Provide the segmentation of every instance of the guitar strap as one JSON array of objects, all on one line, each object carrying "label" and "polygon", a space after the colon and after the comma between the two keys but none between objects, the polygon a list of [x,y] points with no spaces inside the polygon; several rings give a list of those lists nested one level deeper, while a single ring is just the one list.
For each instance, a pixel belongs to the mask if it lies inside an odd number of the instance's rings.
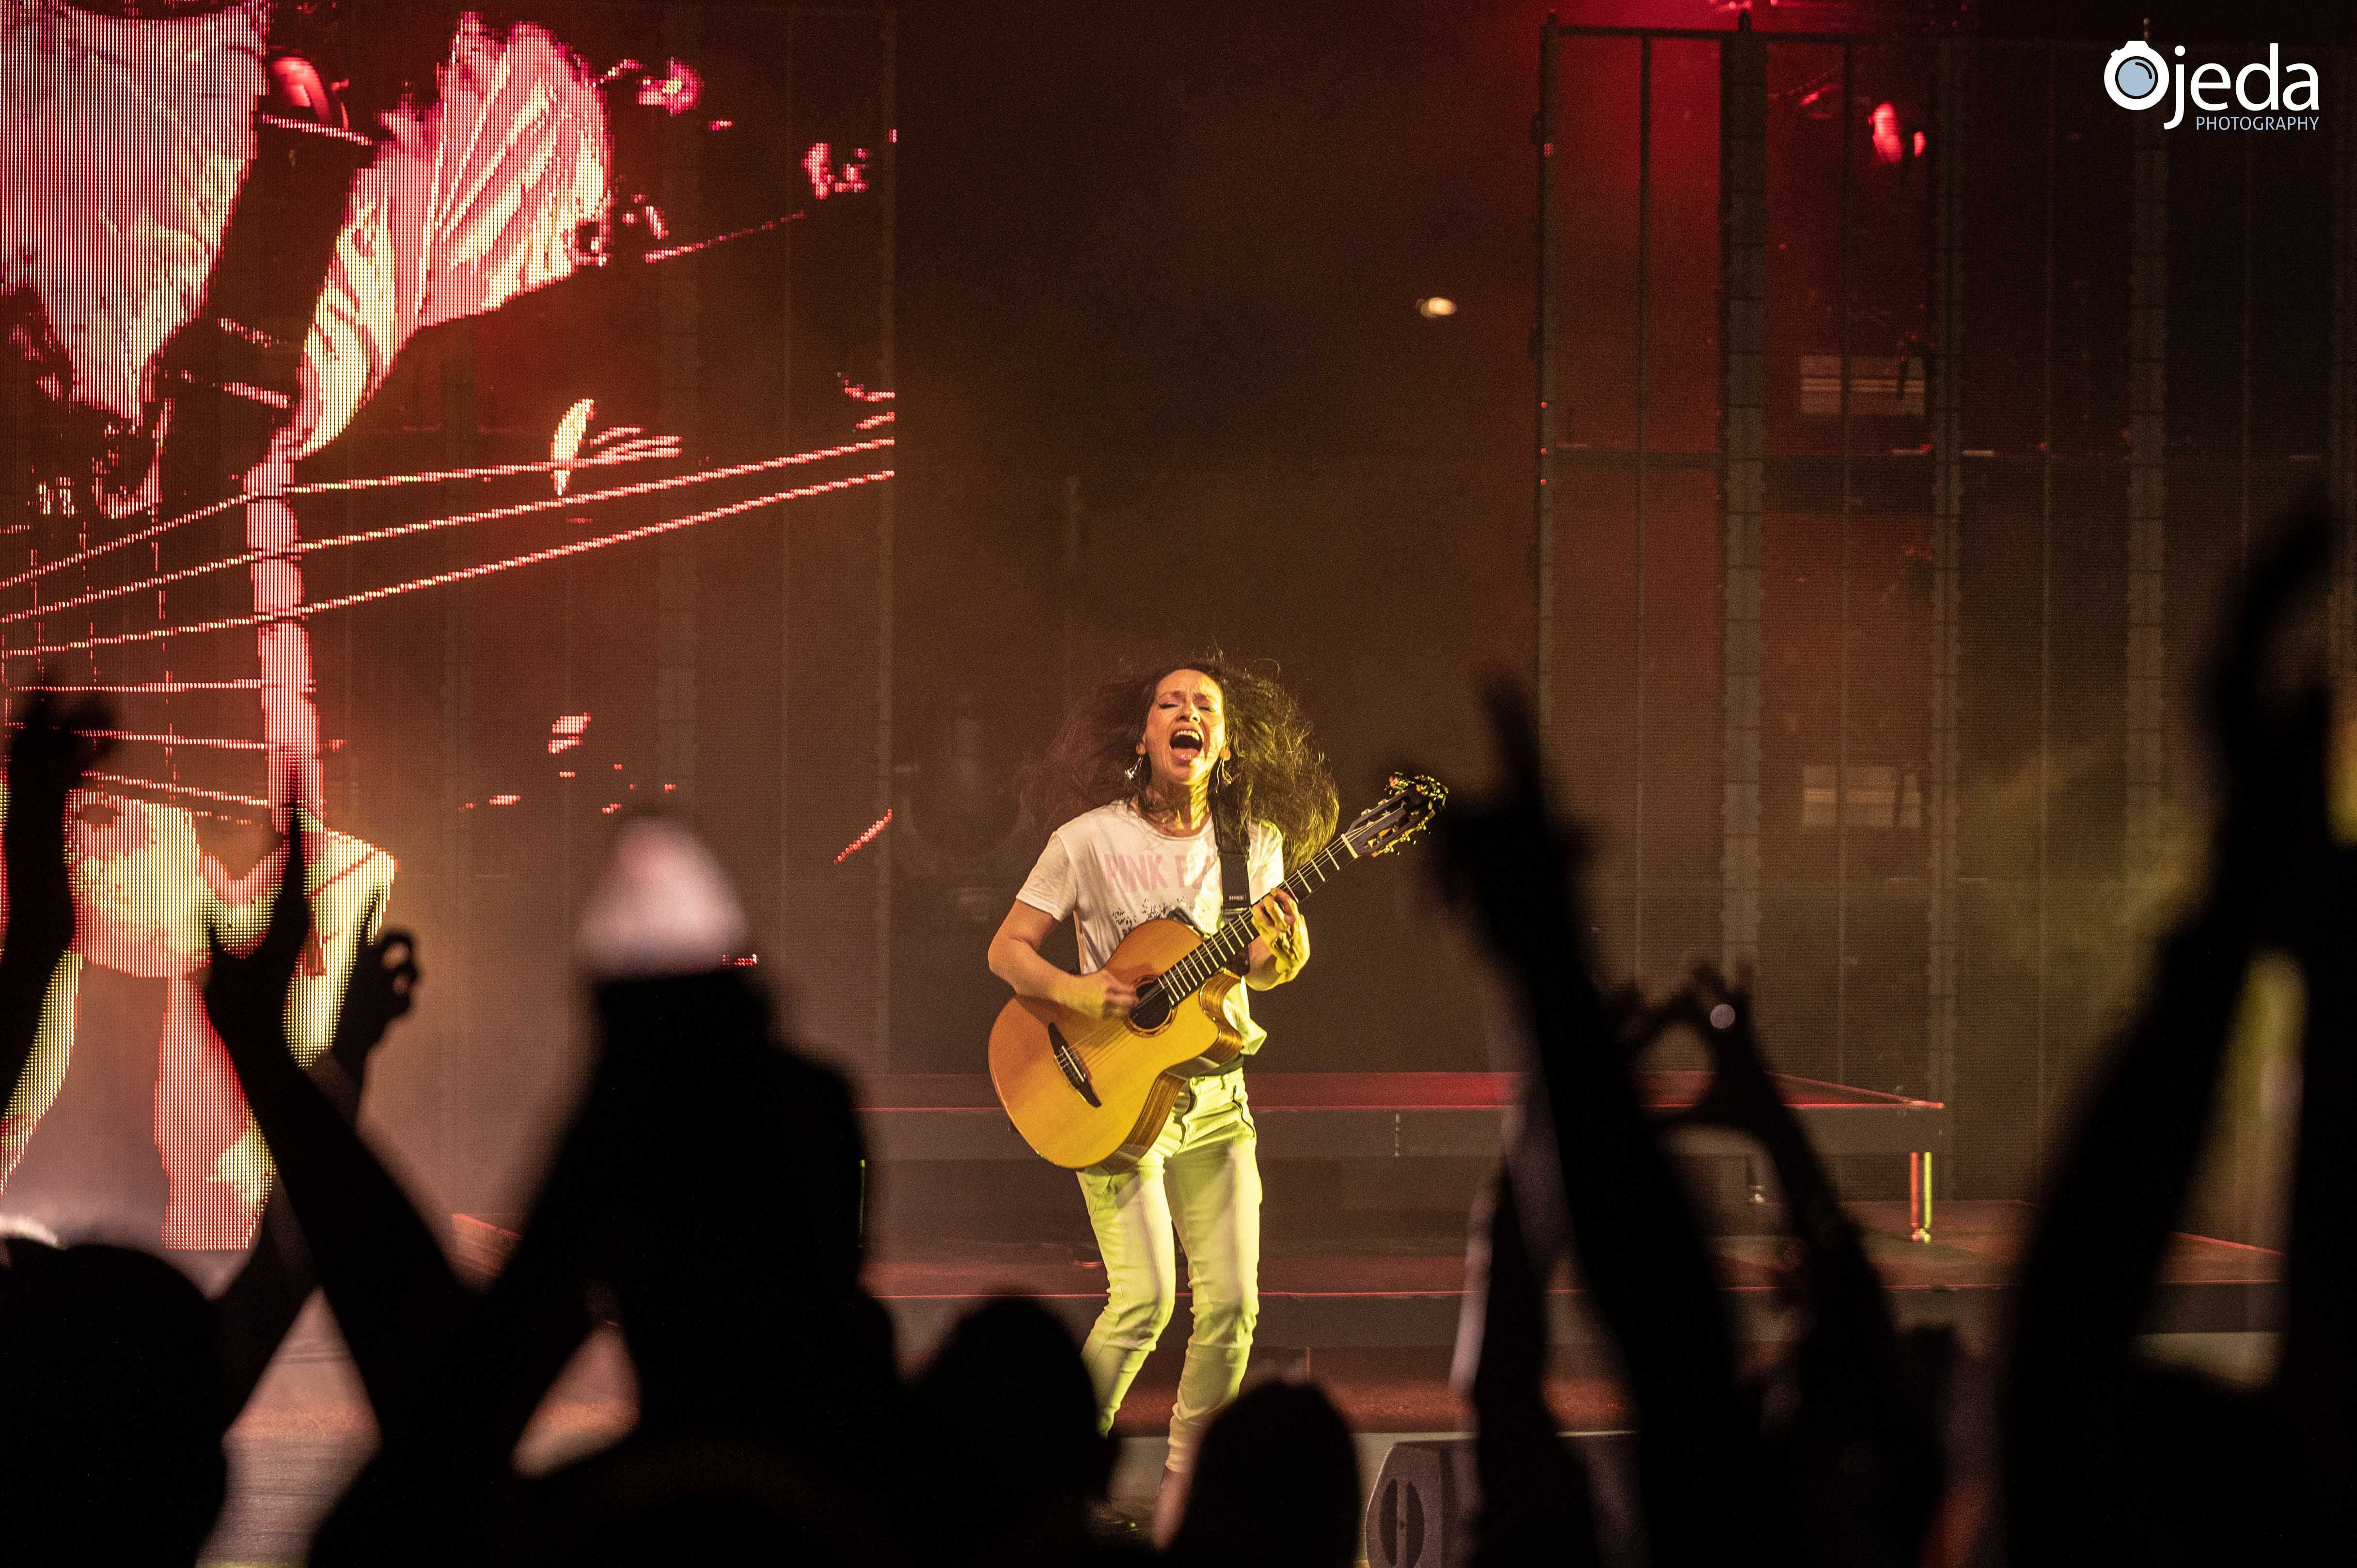
[{"label": "guitar strap", "polygon": [[[1247,910],[1252,905],[1247,854],[1244,846],[1231,845],[1218,827],[1215,815],[1214,833],[1220,854],[1222,882],[1222,902],[1220,923],[1222,927]],[[1229,963],[1237,973],[1242,974],[1249,966],[1249,946]],[[1243,832],[1248,845],[1249,832],[1247,828]]]}]

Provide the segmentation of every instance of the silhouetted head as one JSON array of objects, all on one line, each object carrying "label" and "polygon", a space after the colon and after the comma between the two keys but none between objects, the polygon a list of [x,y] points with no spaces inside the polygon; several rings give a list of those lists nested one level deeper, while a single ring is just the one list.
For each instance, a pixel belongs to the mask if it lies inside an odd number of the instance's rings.
[{"label": "silhouetted head", "polygon": [[819,1464],[844,1466],[899,1390],[887,1318],[858,1285],[865,1157],[847,1083],[780,1041],[770,1000],[746,960],[749,940],[741,905],[716,857],[678,822],[651,817],[628,825],[585,908],[576,950],[591,991],[601,1040],[590,1086],[533,1219],[595,1238],[587,1268],[612,1291],[639,1380],[641,1429],[673,1434],[723,1433],[773,1444]]},{"label": "silhouetted head", "polygon": [[647,815],[626,822],[587,901],[575,943],[582,969],[596,981],[612,981],[691,975],[733,967],[748,945],[748,928],[740,899],[716,855],[682,823],[665,816]]},{"label": "silhouetted head", "polygon": [[145,1252],[85,1244],[61,1251],[20,1238],[8,1242],[8,1264],[0,1271],[0,1390],[5,1390],[6,1415],[0,1423],[0,1517],[7,1520],[9,1559],[23,1562],[193,1563],[220,1511],[227,1485],[221,1440],[227,1409],[210,1308],[196,1287],[170,1266]]},{"label": "silhouetted head", "polygon": [[1028,1299],[1000,1298],[972,1311],[954,1326],[914,1386],[918,1421],[939,1440],[942,1468],[938,1505],[948,1538],[968,1552],[1024,1536],[1028,1561],[1085,1547],[1086,1503],[1104,1494],[1115,1449],[1113,1441],[1098,1432],[1095,1395],[1071,1330],[1042,1305]]},{"label": "silhouetted head", "polygon": [[1203,1568],[1348,1568],[1357,1558],[1361,1498],[1356,1449],[1349,1428],[1331,1401],[1316,1385],[1270,1380],[1243,1394],[1216,1420],[1199,1451],[1185,1515],[1168,1550],[1173,1561]]},{"label": "silhouetted head", "polygon": [[659,1426],[708,1425],[780,1439],[858,1398],[846,1391],[882,1377],[896,1382],[858,1281],[863,1166],[856,1119],[844,1079],[785,1047],[772,1034],[767,1001],[735,970],[604,983],[593,994],[603,1038],[590,1091],[574,1133],[597,1152],[576,1167],[593,1172],[582,1187],[546,1197],[575,1211],[564,1223],[585,1226],[604,1238],[592,1271],[613,1291],[640,1383],[641,1419]]},{"label": "silhouetted head", "polygon": [[899,1568],[903,1558],[867,1505],[824,1474],[767,1444],[721,1437],[633,1438],[524,1487],[485,1561],[526,1568],[633,1568],[656,1562],[709,1565],[793,1563],[798,1568]]}]

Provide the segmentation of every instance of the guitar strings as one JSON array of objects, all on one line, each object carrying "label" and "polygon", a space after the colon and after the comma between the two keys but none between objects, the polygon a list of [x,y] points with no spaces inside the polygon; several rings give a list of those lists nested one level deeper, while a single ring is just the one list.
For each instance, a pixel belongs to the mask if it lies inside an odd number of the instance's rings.
[{"label": "guitar strings", "polygon": [[633,450],[557,460],[502,464],[306,483],[231,495],[186,513],[175,515],[124,536],[59,556],[0,580],[0,592],[89,562],[95,557],[132,546],[255,500],[280,499],[303,496],[469,479],[480,479],[609,466],[651,459],[664,454],[650,451]]},{"label": "guitar strings", "polygon": [[[0,627],[55,616],[70,610],[166,586],[198,576],[270,561],[392,540],[434,531],[586,507],[608,500],[629,499],[892,447],[891,438],[876,438],[635,483],[394,524],[360,532],[297,541],[276,548],[243,551],[192,566],[161,573],[63,599],[0,614]],[[126,539],[87,550],[1,582],[1,591],[133,541]],[[145,538],[220,509],[215,507],[175,520],[136,536]],[[307,487],[290,487],[275,495],[320,493],[338,487],[331,483]],[[233,499],[235,504],[274,498],[272,492]],[[541,465],[508,466],[533,469]]]},{"label": "guitar strings", "polygon": [[[1248,912],[1225,924],[1166,972],[1139,988],[1141,997],[1149,990],[1161,993],[1164,980],[1176,977],[1187,982],[1171,1004],[1200,989],[1218,968],[1234,957],[1231,939],[1252,929],[1253,916]],[[1347,847],[1345,839],[1340,835],[1299,866],[1278,886],[1305,896],[1311,888],[1308,875],[1314,871],[1321,886],[1329,878],[1329,870],[1339,869],[1341,863],[1338,851]],[[1205,953],[1214,953],[1217,961],[1209,968],[1201,967]]]},{"label": "guitar strings", "polygon": [[327,599],[306,601],[281,610],[227,617],[207,621],[16,648],[0,648],[0,658],[25,658],[139,643],[299,619],[421,589],[432,588],[623,543],[775,505],[892,478],[895,471],[885,469],[759,495],[747,499],[605,535]]}]

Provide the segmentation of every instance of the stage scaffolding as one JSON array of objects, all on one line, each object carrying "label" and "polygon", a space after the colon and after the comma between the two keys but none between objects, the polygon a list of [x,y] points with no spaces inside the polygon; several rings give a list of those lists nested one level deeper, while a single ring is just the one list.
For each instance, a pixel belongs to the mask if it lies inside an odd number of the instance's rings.
[{"label": "stage scaffolding", "polygon": [[[2274,519],[2304,496],[2329,494],[2340,529],[2328,625],[2336,677],[2357,666],[2357,580],[2348,520],[2357,480],[2357,138],[2345,113],[2304,131],[2209,132],[2116,108],[2101,86],[2110,46],[1982,39],[1560,27],[1550,17],[1541,35],[1534,666],[1551,745],[1601,831],[1599,926],[1610,967],[1664,983],[1687,954],[1758,968],[1761,1014],[1781,1070],[1953,1102],[1964,1191],[1991,1197],[2030,1191],[2069,1090],[2135,978],[2144,936],[2196,860],[2208,782],[2187,699],[2217,610]],[[2233,1203],[2251,1212],[2265,1130],[2238,1122]],[[2308,50],[2331,103],[2357,80],[2348,51]]]}]

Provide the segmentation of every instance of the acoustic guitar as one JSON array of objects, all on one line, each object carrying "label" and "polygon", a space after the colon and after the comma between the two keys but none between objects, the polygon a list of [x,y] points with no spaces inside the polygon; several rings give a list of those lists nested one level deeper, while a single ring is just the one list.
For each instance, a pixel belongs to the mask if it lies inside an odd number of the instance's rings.
[{"label": "acoustic guitar", "polygon": [[[1233,966],[1258,933],[1248,909],[1207,936],[1183,915],[1146,921],[1126,935],[1103,967],[1137,991],[1137,1004],[1128,1018],[1094,1019],[1049,1001],[1017,996],[1001,1011],[989,1039],[989,1064],[996,1092],[1017,1130],[1043,1158],[1066,1168],[1130,1169],[1156,1140],[1188,1079],[1219,1071],[1237,1058],[1242,1040],[1224,1015],[1224,998],[1242,977]],[[1282,886],[1301,901],[1350,861],[1398,850],[1423,831],[1446,802],[1446,789],[1428,777],[1394,775],[1388,794],[1287,875]]]}]

